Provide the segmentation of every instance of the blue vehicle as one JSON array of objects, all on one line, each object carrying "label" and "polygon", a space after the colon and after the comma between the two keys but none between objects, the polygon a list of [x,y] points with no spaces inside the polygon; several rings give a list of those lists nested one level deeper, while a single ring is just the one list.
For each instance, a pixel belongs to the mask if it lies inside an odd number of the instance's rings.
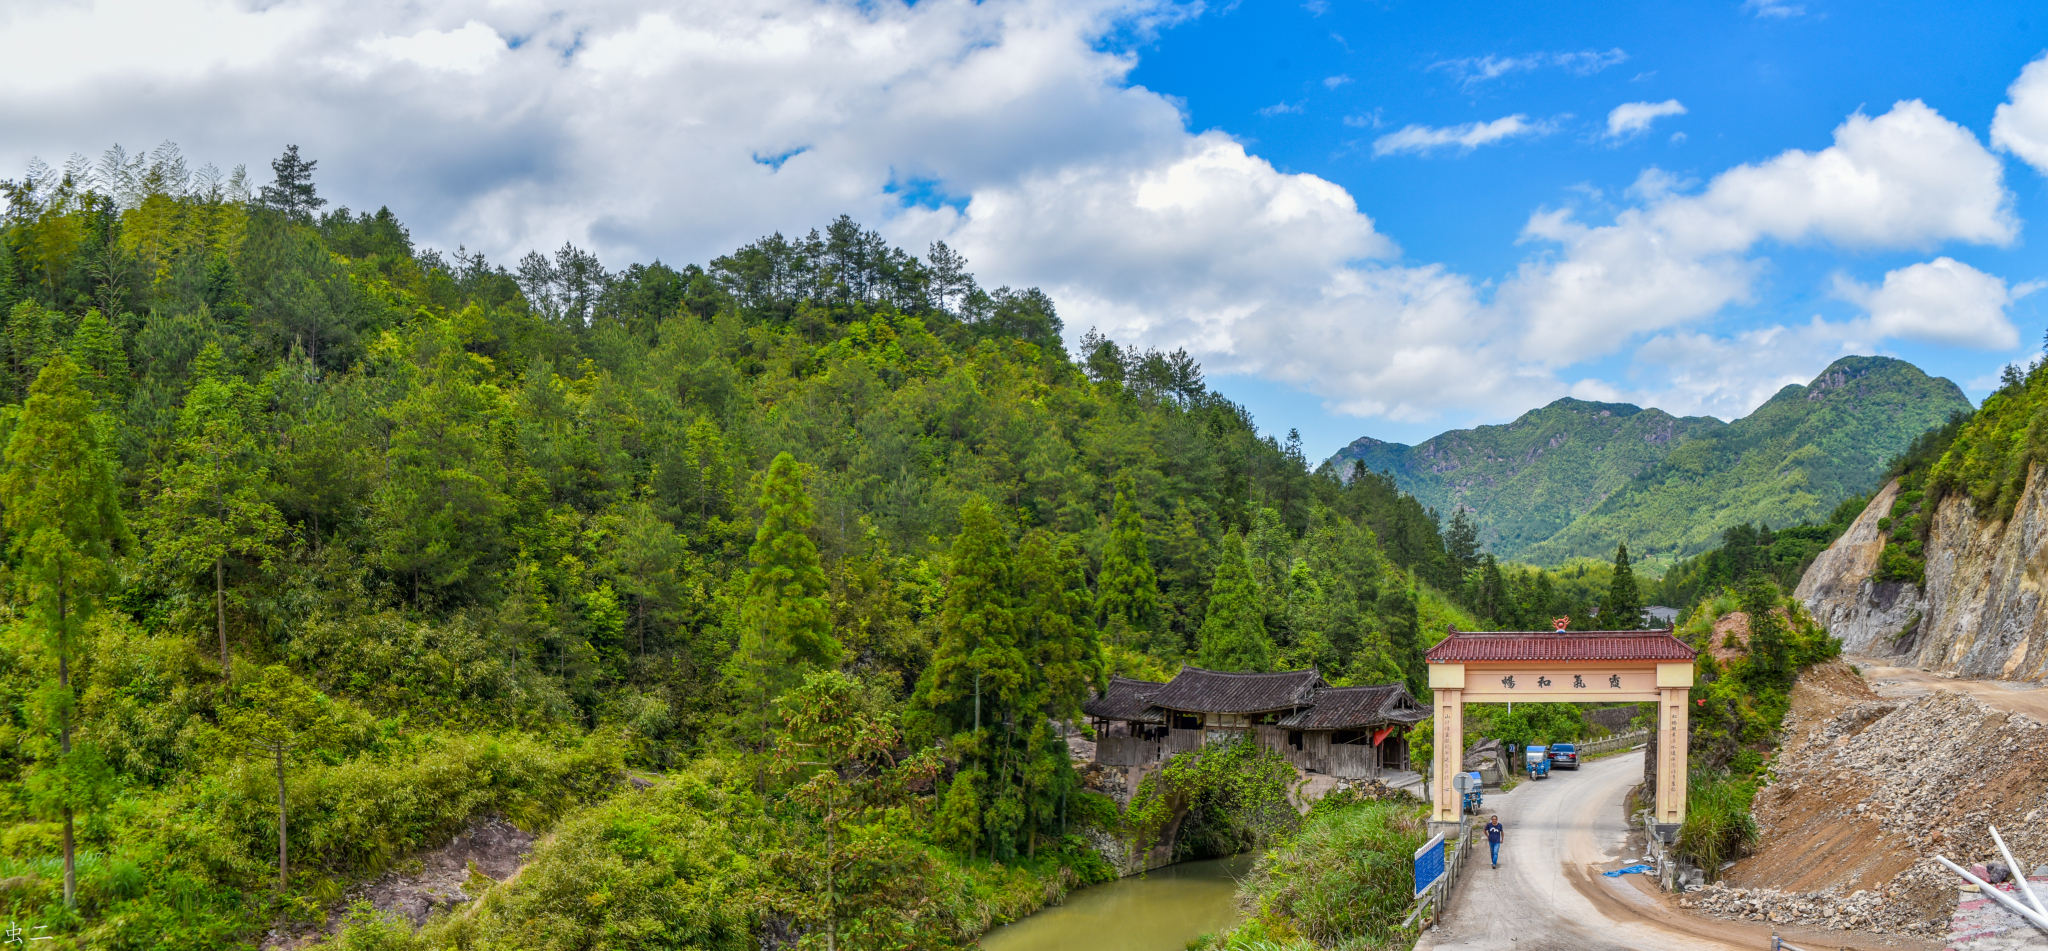
[{"label": "blue vehicle", "polygon": [[1559,743],[1549,746],[1549,758],[1551,762],[1560,768],[1568,768],[1576,771],[1579,767],[1579,757],[1574,745],[1569,743]]},{"label": "blue vehicle", "polygon": [[1546,746],[1532,744],[1527,747],[1525,753],[1526,767],[1531,779],[1547,779],[1550,773],[1552,761]]}]

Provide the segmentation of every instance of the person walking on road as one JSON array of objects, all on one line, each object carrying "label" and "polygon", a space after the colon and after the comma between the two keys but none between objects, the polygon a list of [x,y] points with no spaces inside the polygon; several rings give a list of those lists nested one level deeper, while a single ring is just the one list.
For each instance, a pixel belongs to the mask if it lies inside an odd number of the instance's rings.
[{"label": "person walking on road", "polygon": [[1489,816],[1489,821],[1485,827],[1486,836],[1490,846],[1491,862],[1493,868],[1498,869],[1499,853],[1503,837],[1504,829],[1497,816]]}]

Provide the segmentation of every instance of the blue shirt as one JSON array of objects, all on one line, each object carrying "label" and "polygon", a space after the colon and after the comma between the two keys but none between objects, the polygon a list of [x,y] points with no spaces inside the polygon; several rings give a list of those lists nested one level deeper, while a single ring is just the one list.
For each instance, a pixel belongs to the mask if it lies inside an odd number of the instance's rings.
[{"label": "blue shirt", "polygon": [[1502,841],[1503,830],[1503,826],[1496,822],[1487,824],[1485,828],[1486,833],[1489,843],[1497,844]]}]

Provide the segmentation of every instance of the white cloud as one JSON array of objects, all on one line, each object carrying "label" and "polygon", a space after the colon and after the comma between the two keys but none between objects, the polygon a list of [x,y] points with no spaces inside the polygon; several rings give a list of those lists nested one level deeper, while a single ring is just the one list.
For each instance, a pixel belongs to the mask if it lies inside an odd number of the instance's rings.
[{"label": "white cloud", "polygon": [[1760,242],[1824,242],[1850,248],[1919,248],[1950,240],[2001,245],[2014,241],[2020,228],[2002,180],[2002,165],[1971,134],[1917,100],[1899,103],[1882,116],[1853,115],[1835,130],[1835,144],[1816,153],[1793,149],[1763,163],[1739,166],[1715,177],[1699,195],[1669,194],[1619,213],[1611,225],[1586,226],[1565,210],[1544,211],[1531,217],[1524,238],[1560,247],[1560,258],[1531,260],[1501,287],[1496,302],[1525,316],[1531,357],[1561,366],[1613,351],[1632,337],[1706,318],[1731,304],[1749,300],[1761,262],[1749,255]]},{"label": "white cloud", "polygon": [[1745,0],[1741,8],[1759,18],[1776,18],[1780,19],[1802,16],[1807,12],[1802,4],[1789,3],[1784,0]]},{"label": "white cloud", "polygon": [[1660,103],[1642,102],[1623,103],[1610,111],[1607,121],[1607,137],[1615,139],[1628,137],[1647,131],[1656,119],[1667,116],[1687,114],[1686,108],[1675,98]]},{"label": "white cloud", "polygon": [[1374,157],[1404,153],[1425,154],[1434,150],[1454,147],[1461,152],[1468,152],[1479,146],[1491,144],[1517,137],[1546,134],[1552,130],[1552,124],[1543,121],[1531,122],[1525,115],[1517,114],[1488,122],[1475,122],[1446,127],[1410,125],[1376,139],[1373,145]]},{"label": "white cloud", "polygon": [[1255,110],[1260,116],[1272,116],[1286,114],[1298,114],[1304,111],[1305,103],[1293,103],[1282,102]]},{"label": "white cloud", "polygon": [[[321,193],[338,204],[392,206],[424,245],[481,249],[502,261],[573,239],[616,267],[632,260],[703,261],[771,231],[804,231],[843,211],[914,251],[941,237],[964,251],[985,283],[1044,286],[1075,333],[1096,325],[1126,344],[1189,348],[1219,373],[1253,372],[1312,390],[1343,411],[1418,420],[1448,411],[1513,412],[1564,393],[1569,365],[1644,341],[1684,340],[1725,306],[1750,297],[1767,242],[1826,243],[1853,248],[1930,248],[1945,242],[2008,243],[2018,234],[1997,161],[1967,132],[1915,101],[1842,123],[1831,148],[1787,153],[1695,183],[1644,173],[1623,212],[1602,223],[1547,209],[1528,221],[1529,259],[1502,282],[1408,259],[1345,190],[1315,175],[1284,173],[1222,132],[1192,133],[1176,100],[1127,83],[1136,56],[1107,51],[1103,38],[1151,29],[1189,12],[1164,0],[602,0],[563,9],[524,0],[305,0],[260,6],[222,0],[85,1],[0,7],[0,50],[18,94],[0,98],[0,167],[102,147],[176,139],[195,160],[261,167],[289,141],[318,161]],[[1461,149],[1551,131],[1551,123],[1519,116],[1447,129],[1413,126],[1381,139],[1377,153]],[[1617,50],[1473,61],[1446,71],[1478,84],[1525,68],[1596,72],[1626,57]],[[891,184],[924,181],[959,203],[906,207]],[[1868,337],[1917,325],[1876,315],[1829,331]],[[1378,112],[1344,121],[1378,128]]]},{"label": "white cloud", "polygon": [[1466,92],[1470,92],[1490,81],[1515,73],[1532,71],[1547,67],[1558,67],[1577,75],[1590,75],[1626,61],[1629,57],[1622,49],[1615,48],[1606,51],[1588,50],[1572,52],[1542,52],[1519,56],[1502,57],[1493,55],[1446,60],[1433,63],[1428,69],[1450,74]]},{"label": "white cloud", "polygon": [[2008,89],[2008,101],[1997,107],[1991,129],[1991,141],[1996,148],[2013,153],[2044,174],[2048,174],[2048,54],[2044,54],[2028,64]]},{"label": "white cloud", "polygon": [[1328,89],[1335,89],[1347,84],[1354,82],[1353,78],[1347,75],[1340,75],[1327,76],[1323,81],[1323,85]]},{"label": "white cloud", "polygon": [[1842,277],[1837,279],[1837,293],[1867,310],[1872,328],[1878,335],[1994,350],[2007,350],[2019,344],[2018,332],[2005,313],[2011,302],[2039,287],[2032,283],[2009,289],[2004,280],[1945,256],[1888,272],[1880,286],[1870,287]]},{"label": "white cloud", "polygon": [[496,31],[482,22],[472,19],[458,29],[450,31],[424,30],[407,37],[379,37],[361,44],[363,50],[395,60],[406,61],[430,68],[473,74],[481,73],[509,48]]}]

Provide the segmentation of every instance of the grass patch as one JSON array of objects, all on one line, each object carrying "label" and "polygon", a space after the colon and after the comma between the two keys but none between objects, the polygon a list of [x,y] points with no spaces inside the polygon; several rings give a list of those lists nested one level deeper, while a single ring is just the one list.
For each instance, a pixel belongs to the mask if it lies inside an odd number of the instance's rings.
[{"label": "grass patch", "polygon": [[1398,800],[1372,801],[1338,794],[1319,802],[1300,828],[1263,855],[1239,889],[1239,902],[1250,910],[1249,918],[1235,930],[1209,940],[1207,946],[1222,951],[1257,951],[1327,947],[1352,949],[1408,947],[1416,932],[1398,927],[1412,904],[1412,855],[1428,839],[1425,805]]}]

